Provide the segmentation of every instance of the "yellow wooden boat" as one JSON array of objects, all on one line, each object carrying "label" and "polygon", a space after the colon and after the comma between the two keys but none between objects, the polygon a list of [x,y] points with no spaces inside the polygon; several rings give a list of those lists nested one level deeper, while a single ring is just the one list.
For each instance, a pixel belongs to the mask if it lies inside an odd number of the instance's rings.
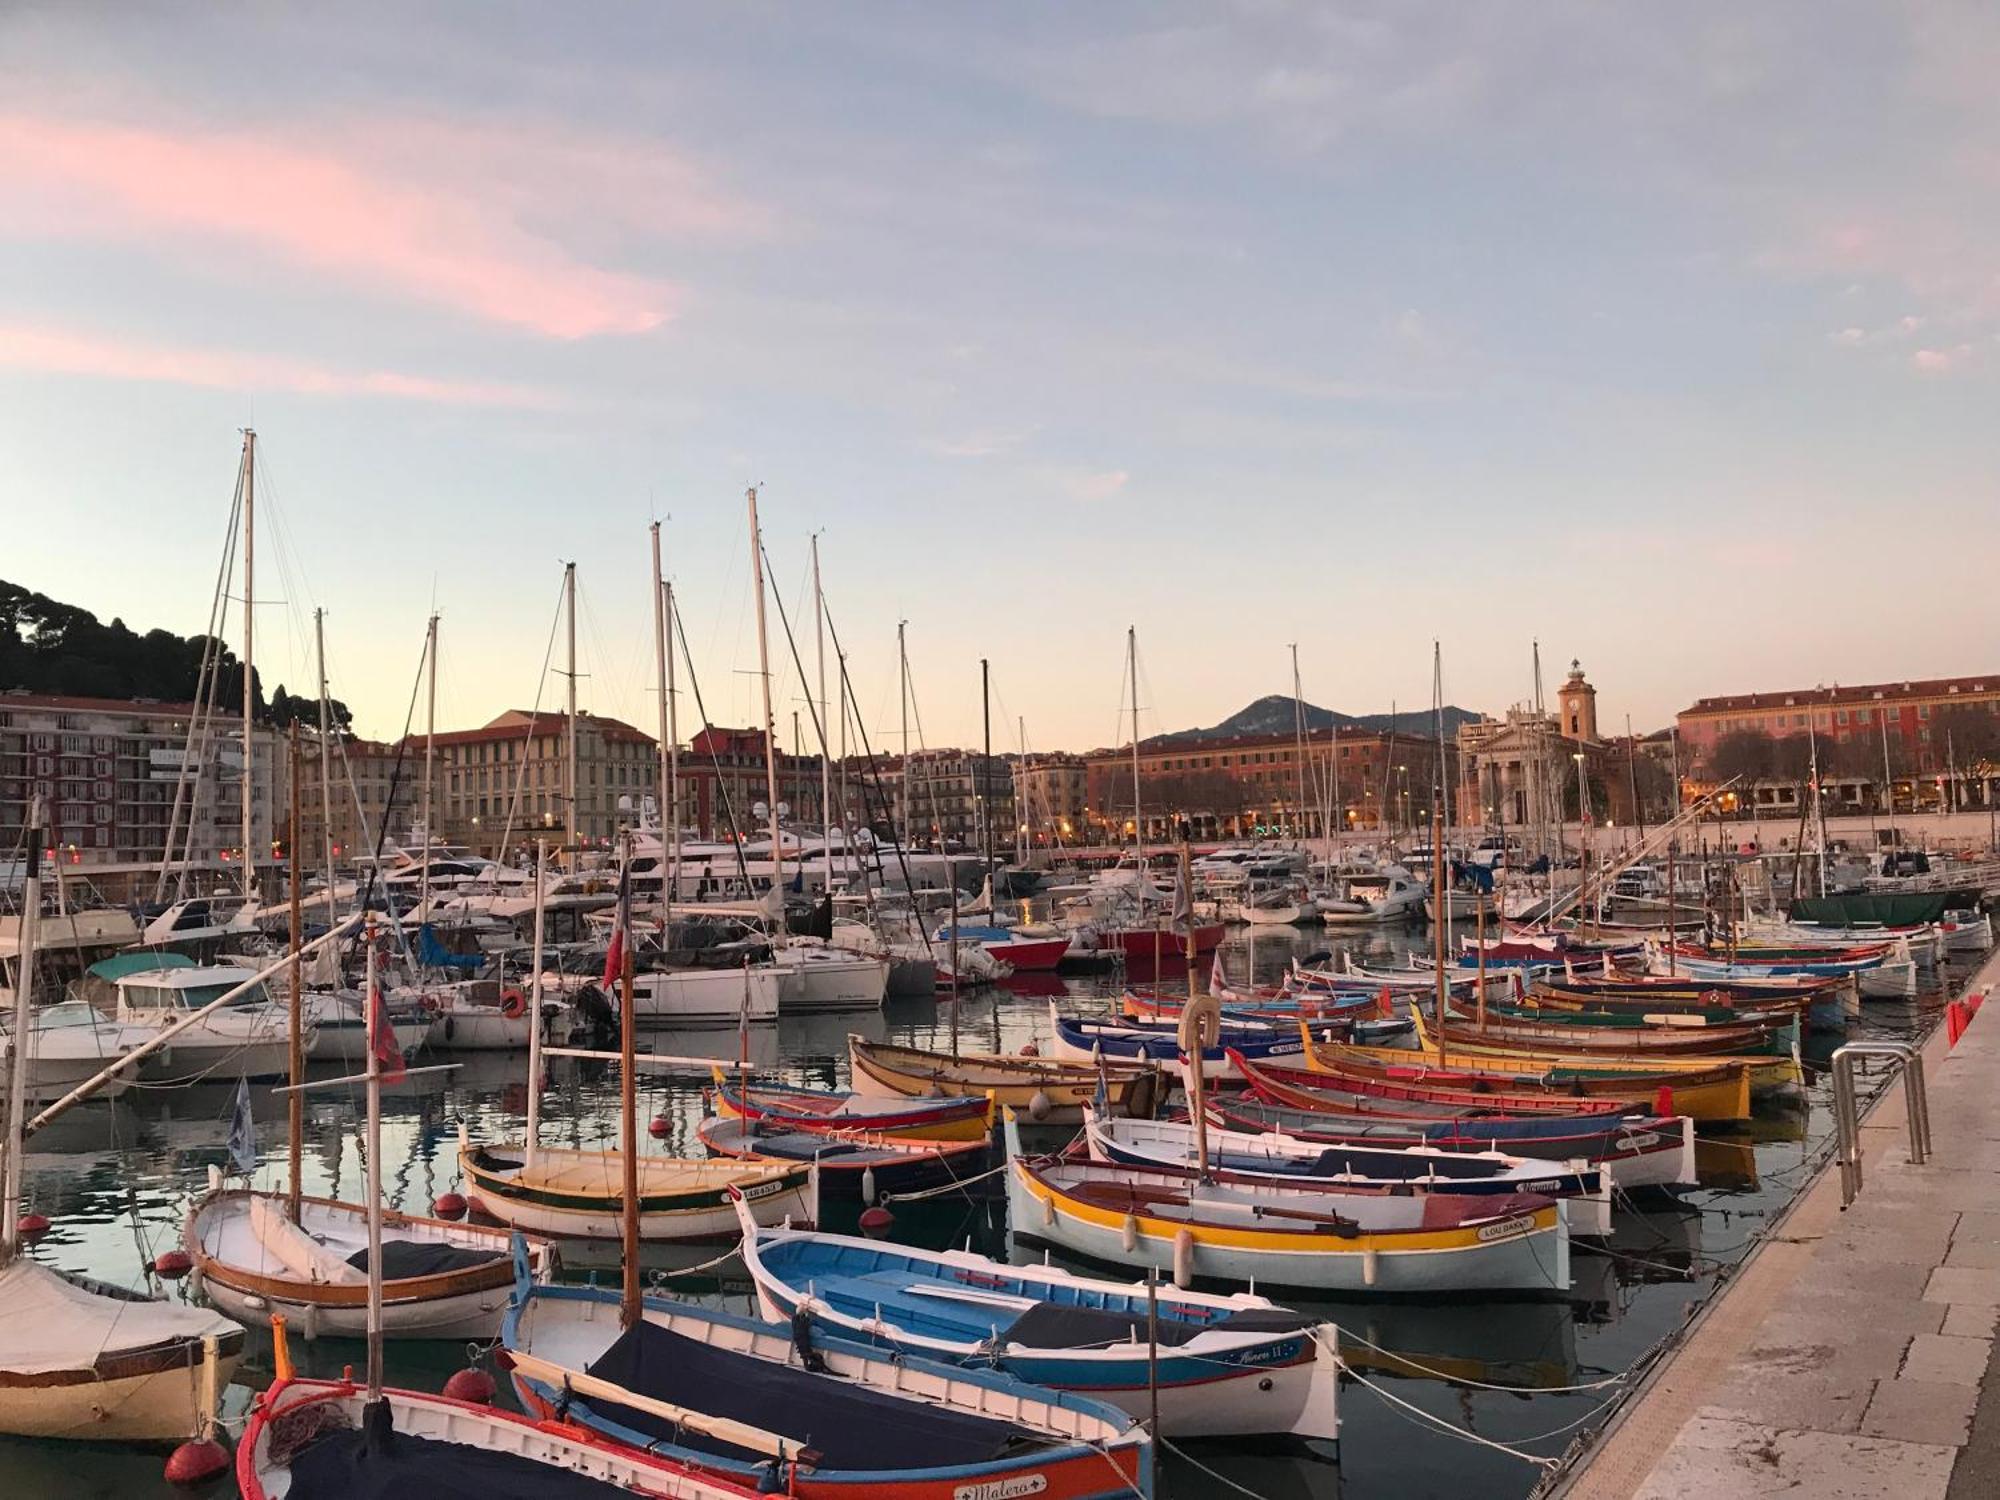
[{"label": "yellow wooden boat", "polygon": [[1313,1042],[1307,1047],[1305,1067],[1332,1077],[1384,1078],[1399,1082],[1435,1081],[1450,1087],[1487,1087],[1510,1092],[1560,1092],[1657,1108],[1661,1089],[1671,1090],[1671,1113],[1703,1121],[1741,1120],[1750,1117],[1754,1060],[1739,1058],[1658,1059],[1643,1067],[1617,1060],[1549,1054],[1510,1053],[1462,1049],[1454,1036],[1443,1058],[1428,1042],[1414,1049]]},{"label": "yellow wooden boat", "polygon": [[[1543,1061],[1562,1069],[1590,1069],[1600,1073],[1622,1072],[1635,1074],[1701,1070],[1727,1064],[1742,1064],[1747,1070],[1752,1094],[1779,1092],[1801,1085],[1805,1073],[1799,1060],[1792,1055],[1737,1054],[1703,1054],[1670,1058],[1607,1058],[1546,1048],[1536,1049],[1483,1044],[1453,1029],[1444,1047],[1447,1058],[1469,1049],[1477,1055]],[[1419,1007],[1412,1007],[1419,1046],[1435,1050],[1436,1042]]]}]

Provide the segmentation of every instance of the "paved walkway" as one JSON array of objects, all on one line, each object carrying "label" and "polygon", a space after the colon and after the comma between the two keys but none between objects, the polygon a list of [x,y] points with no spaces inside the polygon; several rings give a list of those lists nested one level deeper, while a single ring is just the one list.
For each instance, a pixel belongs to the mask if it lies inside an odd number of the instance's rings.
[{"label": "paved walkway", "polygon": [[1954,1050],[1940,1027],[1925,1051],[1934,1150],[1926,1166],[1910,1165],[1902,1084],[1894,1084],[1862,1127],[1865,1183],[1853,1207],[1842,1212],[1837,1164],[1823,1172],[1587,1456],[1552,1492],[1576,1500],[1731,1500],[1785,1491],[1840,1500],[1959,1500],[2000,1495],[2000,1363],[1993,1354],[2000,1311],[2000,951],[1972,982],[1994,994]]}]

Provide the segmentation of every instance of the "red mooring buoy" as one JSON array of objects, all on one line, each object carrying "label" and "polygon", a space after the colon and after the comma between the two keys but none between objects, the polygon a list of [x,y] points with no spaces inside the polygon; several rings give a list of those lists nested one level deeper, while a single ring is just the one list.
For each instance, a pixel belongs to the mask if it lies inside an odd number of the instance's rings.
[{"label": "red mooring buoy", "polygon": [[466,1199],[456,1192],[446,1192],[438,1197],[432,1205],[434,1217],[450,1221],[456,1221],[464,1218],[468,1207]]},{"label": "red mooring buoy", "polygon": [[216,1440],[204,1438],[186,1442],[173,1449],[165,1466],[165,1478],[176,1486],[190,1486],[203,1484],[225,1472],[230,1466],[230,1457],[227,1450]]},{"label": "red mooring buoy", "polygon": [[188,1275],[193,1269],[192,1257],[184,1250],[172,1249],[160,1253],[154,1258],[153,1269],[156,1275],[166,1280],[178,1280]]},{"label": "red mooring buoy", "polygon": [[886,1208],[878,1205],[867,1208],[860,1214],[858,1222],[863,1233],[870,1238],[883,1238],[894,1224],[894,1215]]},{"label": "red mooring buoy", "polygon": [[469,1367],[456,1372],[444,1383],[443,1394],[449,1398],[475,1404],[487,1404],[493,1400],[497,1389],[495,1379],[483,1369]]},{"label": "red mooring buoy", "polygon": [[670,1126],[665,1116],[654,1116],[649,1123],[648,1129],[651,1136],[657,1139],[666,1137],[669,1132]]},{"label": "red mooring buoy", "polygon": [[51,1220],[39,1213],[31,1212],[20,1216],[17,1222],[17,1232],[23,1240],[35,1240],[46,1234],[51,1227]]}]

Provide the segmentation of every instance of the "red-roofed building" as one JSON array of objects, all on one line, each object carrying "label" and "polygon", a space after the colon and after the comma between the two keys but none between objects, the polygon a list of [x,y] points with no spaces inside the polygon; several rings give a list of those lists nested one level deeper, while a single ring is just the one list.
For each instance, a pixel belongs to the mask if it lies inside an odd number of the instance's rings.
[{"label": "red-roofed building", "polygon": [[[543,834],[561,841],[568,825],[568,719],[564,713],[509,710],[480,728],[436,733],[435,836],[501,857]],[[624,796],[636,810],[658,787],[658,746],[652,737],[623,721],[582,713],[577,716],[577,838],[586,845],[608,846],[621,825],[618,800]],[[425,736],[412,734],[404,745],[407,792],[398,792],[391,830],[402,839],[421,818]]]}]

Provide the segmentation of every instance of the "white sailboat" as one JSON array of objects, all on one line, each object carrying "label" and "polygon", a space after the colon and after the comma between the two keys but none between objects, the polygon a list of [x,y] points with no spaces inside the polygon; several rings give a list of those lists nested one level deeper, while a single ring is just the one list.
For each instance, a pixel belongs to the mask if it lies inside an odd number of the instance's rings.
[{"label": "white sailboat", "polygon": [[[4,1189],[0,1189],[0,1432],[21,1436],[99,1441],[168,1442],[204,1434],[214,1415],[213,1399],[241,1358],[244,1331],[219,1314],[59,1272],[26,1256],[21,1230],[28,1054],[18,1049],[10,1056]],[[38,796],[30,810],[19,968],[14,996],[14,1033],[29,1032],[34,981],[35,930],[41,896],[42,806]]]}]

